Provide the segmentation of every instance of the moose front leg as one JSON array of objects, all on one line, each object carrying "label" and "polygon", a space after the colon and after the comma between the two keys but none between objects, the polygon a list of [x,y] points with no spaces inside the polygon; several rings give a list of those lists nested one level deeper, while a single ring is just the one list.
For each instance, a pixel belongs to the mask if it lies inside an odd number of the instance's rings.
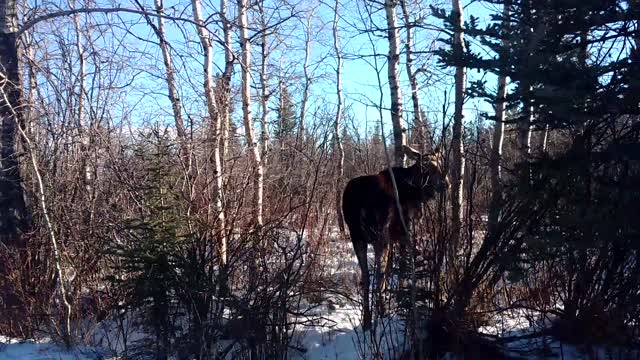
[{"label": "moose front leg", "polygon": [[[405,282],[408,275],[408,262],[409,256],[408,247],[410,243],[409,235],[405,228],[399,219],[395,219],[390,226],[390,235],[392,242],[398,244],[399,250],[398,266],[399,268],[399,279],[403,286]],[[406,226],[408,226],[409,217],[406,214],[404,218]]]},{"label": "moose front leg", "polygon": [[376,306],[379,316],[384,316],[386,312],[385,299],[384,295],[387,289],[389,277],[392,267],[392,243],[385,241],[374,246],[376,265],[375,263],[376,270],[376,285],[375,289],[376,293]]}]

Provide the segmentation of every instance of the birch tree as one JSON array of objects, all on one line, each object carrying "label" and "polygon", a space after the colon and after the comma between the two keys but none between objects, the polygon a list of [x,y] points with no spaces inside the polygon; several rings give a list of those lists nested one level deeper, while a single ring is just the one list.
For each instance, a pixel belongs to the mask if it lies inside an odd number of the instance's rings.
[{"label": "birch tree", "polygon": [[[180,158],[188,173],[191,173],[191,157],[188,144],[189,142],[182,114],[182,105],[178,90],[178,85],[175,76],[175,70],[169,44],[166,37],[163,0],[154,0],[154,8],[157,19],[155,23],[149,14],[145,12],[144,17],[158,39],[159,45],[162,53],[166,80],[169,100],[171,104],[174,120],[176,132],[180,148]],[[144,7],[136,0],[139,7],[144,11]]]},{"label": "birch tree", "polygon": [[342,66],[343,58],[340,46],[340,41],[338,25],[339,23],[339,0],[335,0],[334,9],[333,26],[332,28],[334,49],[336,57],[336,83],[337,107],[334,125],[334,151],[337,157],[336,165],[337,169],[336,180],[336,185],[335,204],[339,229],[342,235],[345,232],[344,221],[342,214],[341,204],[342,186],[342,179],[344,175],[344,151],[341,136],[341,124],[343,108],[342,73]]},{"label": "birch tree", "polygon": [[[222,87],[221,92],[222,103],[220,104],[221,128],[220,150],[222,159],[224,160],[227,158],[228,148],[228,142],[230,126],[230,107],[231,79],[233,71],[234,61],[234,57],[232,48],[231,27],[231,23],[228,18],[228,7],[227,0],[220,0],[220,17],[223,28],[224,44],[225,64],[221,80]],[[222,165],[224,166],[224,161]]]},{"label": "birch tree", "polygon": [[[89,162],[90,129],[85,122],[84,102],[86,94],[85,84],[86,78],[86,61],[84,48],[82,40],[83,34],[78,13],[72,16],[76,37],[76,41],[75,45],[79,63],[78,65],[79,69],[78,80],[78,95],[76,107],[77,115],[77,129],[80,137],[81,145],[81,155],[82,169],[85,185],[86,192],[90,200],[92,197],[92,171]],[[72,3],[75,8],[75,0]]]},{"label": "birch tree", "polygon": [[298,143],[303,143],[305,134],[305,121],[308,99],[312,81],[309,66],[311,47],[311,41],[312,21],[314,13],[312,9],[307,15],[304,32],[305,40],[305,55],[303,65],[303,71],[304,79],[302,100],[300,108],[298,132],[297,137]]},{"label": "birch tree", "polygon": [[403,123],[402,114],[403,109],[402,102],[402,96],[400,83],[399,62],[400,55],[399,53],[400,41],[398,33],[398,23],[396,10],[397,4],[397,0],[385,0],[385,9],[387,24],[387,38],[389,43],[389,47],[387,59],[388,77],[391,99],[391,118],[393,127],[394,145],[394,159],[396,167],[404,165],[404,154],[403,147],[406,143],[406,130]]},{"label": "birch tree", "polygon": [[203,66],[205,98],[210,122],[212,143],[211,156],[211,161],[213,165],[213,187],[211,195],[214,213],[216,217],[215,226],[221,265],[225,266],[227,262],[227,247],[224,206],[222,202],[223,196],[222,165],[220,153],[220,132],[221,127],[218,109],[214,93],[213,64],[213,45],[204,26],[202,15],[200,0],[192,0],[192,9],[194,21],[196,22],[198,35],[204,52],[204,61]]},{"label": "birch tree", "polygon": [[[413,119],[414,127],[423,126],[422,112],[420,108],[418,93],[418,87],[417,76],[413,69],[413,26],[406,0],[400,0],[401,7],[406,30],[405,57],[406,61],[406,71],[410,82],[414,121]],[[423,147],[427,144],[421,144]]]},{"label": "birch tree", "polygon": [[249,35],[247,12],[248,0],[238,0],[239,23],[240,33],[241,55],[241,83],[242,103],[243,121],[248,149],[249,154],[253,165],[254,203],[254,222],[256,226],[263,226],[263,169],[260,152],[257,143],[253,124],[251,104],[250,70],[251,64],[251,45]]},{"label": "birch tree", "polygon": [[259,94],[260,103],[261,121],[260,119],[261,129],[262,160],[265,165],[267,162],[267,154],[269,150],[269,138],[268,121],[269,107],[268,105],[271,94],[269,90],[267,67],[269,53],[267,40],[267,20],[264,7],[264,0],[258,2],[258,9],[260,17],[261,37],[260,79],[260,96]]},{"label": "birch tree", "polygon": [[[454,246],[458,243],[461,235],[463,215],[462,207],[463,201],[463,189],[464,169],[465,165],[463,135],[464,117],[463,110],[466,80],[466,68],[462,65],[457,65],[455,72],[455,98],[453,127],[452,138],[452,162],[451,166],[452,178],[452,193],[451,197],[452,209],[452,234]],[[460,59],[463,55],[465,51],[464,32],[463,8],[460,0],[452,0],[454,31],[453,53],[454,59]]]}]

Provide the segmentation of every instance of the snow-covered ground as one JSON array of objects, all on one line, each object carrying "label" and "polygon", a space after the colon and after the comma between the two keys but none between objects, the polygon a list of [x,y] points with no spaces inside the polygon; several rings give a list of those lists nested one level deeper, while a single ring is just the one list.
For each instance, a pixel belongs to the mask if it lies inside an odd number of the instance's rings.
[{"label": "snow-covered ground", "polygon": [[[290,350],[291,358],[313,360],[379,358],[394,359],[407,350],[404,345],[404,322],[396,316],[378,320],[375,335],[364,334],[360,326],[361,310],[356,301],[336,296],[331,303],[316,307],[306,314],[312,321],[306,325],[298,325],[295,330],[297,334],[295,347]],[[108,325],[103,325],[102,341],[93,341],[94,346],[78,346],[69,351],[47,338],[22,342],[0,336],[0,360],[70,360],[117,359],[107,347],[114,348],[113,338],[104,341],[109,332]],[[619,349],[600,348],[594,349],[579,348],[563,344],[548,337],[539,337],[532,339],[523,339],[511,342],[507,347],[508,353],[515,359],[628,359],[629,353]],[[330,247],[331,251],[326,255],[325,268],[329,275],[339,281],[351,295],[351,299],[357,299],[355,292],[356,282],[359,277],[357,262],[349,243],[334,240]],[[494,336],[509,337],[529,334],[535,326],[530,313],[511,312],[494,319],[494,326],[478,329],[483,333]],[[129,339],[140,336],[132,331]],[[112,345],[101,347],[96,344],[110,343]],[[449,354],[445,358],[453,359]]]},{"label": "snow-covered ground", "polygon": [[371,358],[371,352],[379,352],[386,355],[385,358],[392,358],[403,350],[404,328],[403,322],[395,317],[383,319],[377,324],[377,330],[372,338],[370,332],[365,335],[359,325],[360,319],[360,310],[351,306],[345,307],[323,312],[324,321],[316,326],[298,329],[303,333],[301,346],[307,351],[303,353],[299,352],[292,354],[292,358],[297,359],[322,360],[335,359],[350,359]]},{"label": "snow-covered ground", "polygon": [[77,347],[72,350],[67,350],[62,346],[54,343],[48,338],[39,339],[39,340],[18,341],[0,336],[0,360],[84,360],[105,359],[104,352],[98,349],[87,347]]}]

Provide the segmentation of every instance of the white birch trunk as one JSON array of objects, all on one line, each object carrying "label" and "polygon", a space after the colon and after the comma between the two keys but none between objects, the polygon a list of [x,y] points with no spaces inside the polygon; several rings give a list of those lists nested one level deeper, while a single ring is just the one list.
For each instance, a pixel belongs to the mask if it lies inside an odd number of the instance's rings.
[{"label": "white birch trunk", "polygon": [[[227,0],[220,0],[220,16],[223,26],[224,44],[225,64],[222,77],[222,96],[223,102],[220,107],[221,119],[221,126],[220,147],[221,155],[223,160],[227,159],[228,149],[228,143],[230,127],[230,108],[231,86],[231,79],[234,63],[234,58],[232,50],[231,23],[227,17],[228,9]],[[224,166],[224,160],[222,165]]]},{"label": "white birch trunk", "polygon": [[253,124],[251,107],[250,80],[251,50],[251,46],[248,33],[247,6],[247,0],[238,0],[238,4],[240,27],[241,59],[241,86],[242,100],[243,120],[248,150],[253,164],[254,192],[254,223],[259,227],[263,225],[263,168],[259,149],[257,145]]},{"label": "white birch trunk", "polygon": [[[400,0],[404,20],[406,29],[406,42],[405,46],[406,66],[406,71],[410,82],[411,90],[411,94],[414,116],[414,129],[423,127],[422,111],[421,112],[418,94],[418,84],[416,75],[413,70],[413,27],[411,23],[411,19],[407,5],[407,0]],[[421,144],[422,150],[427,144]],[[426,133],[425,135],[425,141],[426,139]]]},{"label": "white birch trunk", "polygon": [[344,175],[344,151],[341,138],[341,126],[343,107],[342,74],[342,67],[343,59],[340,47],[340,40],[338,27],[339,15],[339,0],[336,0],[334,9],[333,28],[333,44],[337,62],[336,67],[336,91],[338,100],[334,127],[334,140],[335,152],[337,156],[336,163],[337,168],[335,202],[338,225],[341,234],[345,233],[344,221],[341,208],[342,183],[342,179]]},{"label": "white birch trunk", "polygon": [[402,116],[402,96],[400,84],[399,63],[399,45],[398,24],[396,10],[397,3],[396,0],[385,0],[385,8],[387,24],[387,35],[389,43],[388,60],[388,77],[390,89],[391,101],[391,118],[393,127],[394,141],[394,160],[396,166],[404,166],[404,154],[403,147],[406,143],[406,129],[404,128]]},{"label": "white birch trunk", "polygon": [[191,162],[187,136],[181,111],[181,101],[178,92],[178,88],[175,76],[175,72],[171,55],[169,45],[166,39],[165,21],[163,17],[163,0],[154,0],[156,14],[158,14],[157,23],[157,27],[155,31],[159,41],[165,67],[165,72],[169,98],[172,108],[176,130],[180,147],[180,157],[187,169],[191,169]]},{"label": "white birch trunk", "polygon": [[[76,50],[78,54],[79,66],[78,82],[79,88],[77,107],[77,129],[80,137],[81,149],[80,153],[85,189],[90,201],[93,197],[92,184],[92,171],[89,158],[90,156],[89,150],[90,142],[90,128],[85,124],[84,113],[84,103],[86,91],[85,89],[86,73],[86,62],[84,48],[82,41],[82,32],[78,13],[73,15],[73,21],[76,34]],[[73,1],[71,6],[75,7],[75,1]]]},{"label": "white birch trunk", "polygon": [[299,121],[300,121],[298,129],[298,143],[304,143],[305,131],[305,123],[306,111],[311,83],[311,77],[309,71],[309,64],[311,40],[311,22],[313,15],[312,13],[308,15],[307,20],[305,32],[305,54],[303,66],[304,80],[303,96],[302,98],[300,110]]},{"label": "white birch trunk", "polygon": [[213,177],[212,201],[215,213],[217,217],[214,227],[217,233],[219,257],[222,266],[225,266],[227,262],[227,243],[225,227],[225,215],[222,200],[223,199],[222,168],[220,153],[220,122],[218,110],[214,94],[213,65],[213,45],[203,25],[200,0],[192,0],[192,8],[194,20],[198,25],[197,30],[205,55],[203,67],[204,73],[204,87],[206,103],[211,125],[212,151]]},{"label": "white birch trunk", "polygon": [[267,65],[268,59],[267,26],[263,3],[261,2],[259,6],[259,10],[261,19],[261,51],[260,84],[260,88],[261,132],[262,160],[264,166],[266,165],[269,148],[269,141],[268,118],[269,109],[268,105],[270,94],[268,90]]}]

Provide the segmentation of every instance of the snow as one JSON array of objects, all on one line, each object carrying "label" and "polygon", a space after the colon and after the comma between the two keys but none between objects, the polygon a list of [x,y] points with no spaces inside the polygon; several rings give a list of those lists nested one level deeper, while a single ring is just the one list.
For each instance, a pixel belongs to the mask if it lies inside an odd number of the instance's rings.
[{"label": "snow", "polygon": [[[352,300],[335,295],[329,296],[329,302],[320,306],[309,304],[304,305],[314,310],[305,312],[305,318],[300,318],[295,329],[295,340],[289,354],[292,359],[307,360],[397,358],[407,350],[404,343],[405,327],[403,321],[397,315],[375,320],[375,332],[363,332],[360,325],[361,315],[356,286],[359,275],[358,265],[349,243],[333,240],[324,260],[326,273],[338,281],[342,289],[349,293]],[[107,359],[114,353],[106,349],[118,351],[122,346],[118,337],[112,334],[114,324],[102,323],[98,332],[91,339],[93,346],[77,346],[69,350],[47,338],[37,340],[19,341],[0,336],[0,360],[22,359],[27,360],[80,360]],[[519,359],[549,359],[640,358],[640,353],[627,350],[603,347],[589,348],[582,348],[561,343],[549,337],[538,337],[531,339],[519,339],[508,343],[505,349],[509,355]],[[549,325],[549,320],[529,311],[514,310],[500,314],[493,319],[493,326],[481,327],[479,331],[490,336],[507,337],[527,335],[544,325]],[[128,342],[144,336],[136,331],[133,326],[126,325]],[[455,359],[452,354],[447,354],[444,358]]]},{"label": "snow", "polygon": [[383,358],[392,358],[399,354],[403,348],[404,342],[404,322],[396,317],[379,319],[374,336],[369,332],[363,332],[359,325],[361,317],[360,310],[354,306],[350,305],[345,307],[327,311],[322,314],[323,321],[313,326],[302,329],[302,347],[306,349],[305,353],[291,354],[294,359],[322,360],[335,359],[351,359],[372,358],[375,353],[383,354]]},{"label": "snow", "polygon": [[67,350],[62,346],[55,343],[48,338],[37,340],[18,341],[0,336],[0,360],[17,360],[21,359],[28,360],[85,360],[104,359],[103,353],[95,349],[86,347],[75,347],[71,350]]}]

